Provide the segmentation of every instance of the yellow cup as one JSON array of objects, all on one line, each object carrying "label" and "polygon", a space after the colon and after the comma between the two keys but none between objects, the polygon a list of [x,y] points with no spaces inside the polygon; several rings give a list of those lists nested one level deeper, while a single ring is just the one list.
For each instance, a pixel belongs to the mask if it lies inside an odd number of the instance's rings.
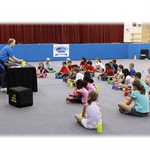
[{"label": "yellow cup", "polygon": [[99,92],[99,86],[96,86],[96,92]]},{"label": "yellow cup", "polygon": [[102,122],[98,122],[97,127],[97,133],[102,133],[103,129],[102,126]]},{"label": "yellow cup", "polygon": [[73,83],[71,81],[69,84],[69,87],[73,87]]},{"label": "yellow cup", "polygon": [[26,66],[26,62],[24,61],[21,63],[22,67],[25,67]]}]

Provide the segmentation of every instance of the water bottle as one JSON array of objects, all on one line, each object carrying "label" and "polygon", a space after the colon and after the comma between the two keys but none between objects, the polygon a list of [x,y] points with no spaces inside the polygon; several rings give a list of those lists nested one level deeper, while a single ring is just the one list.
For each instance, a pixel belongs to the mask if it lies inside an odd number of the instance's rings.
[{"label": "water bottle", "polygon": [[97,125],[97,133],[100,133],[98,134],[102,133],[103,129],[102,126],[102,122],[98,122]]}]

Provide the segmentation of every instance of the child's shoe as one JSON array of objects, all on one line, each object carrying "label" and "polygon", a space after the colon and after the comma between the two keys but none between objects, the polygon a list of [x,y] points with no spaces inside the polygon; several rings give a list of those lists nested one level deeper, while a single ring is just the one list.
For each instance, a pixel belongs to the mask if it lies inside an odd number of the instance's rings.
[{"label": "child's shoe", "polygon": [[67,82],[67,79],[64,75],[63,80],[63,82]]},{"label": "child's shoe", "polygon": [[114,88],[115,90],[119,90],[119,88],[116,84]]},{"label": "child's shoe", "polygon": [[112,89],[115,89],[115,85],[116,84],[112,83]]},{"label": "child's shoe", "polygon": [[59,79],[63,79],[63,75],[59,75],[58,78]]},{"label": "child's shoe", "polygon": [[55,73],[55,78],[58,79],[58,73]]}]

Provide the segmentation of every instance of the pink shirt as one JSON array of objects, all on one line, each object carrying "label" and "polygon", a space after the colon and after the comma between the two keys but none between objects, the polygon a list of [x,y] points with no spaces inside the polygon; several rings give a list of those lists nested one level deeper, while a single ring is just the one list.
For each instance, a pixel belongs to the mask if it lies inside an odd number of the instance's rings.
[{"label": "pink shirt", "polygon": [[84,88],[82,88],[78,91],[81,93],[82,97],[82,102],[83,104],[87,103],[88,97],[88,90],[87,89],[83,87]]},{"label": "pink shirt", "polygon": [[95,86],[94,87],[93,83],[88,83],[86,87],[89,93],[92,91],[96,91]]}]

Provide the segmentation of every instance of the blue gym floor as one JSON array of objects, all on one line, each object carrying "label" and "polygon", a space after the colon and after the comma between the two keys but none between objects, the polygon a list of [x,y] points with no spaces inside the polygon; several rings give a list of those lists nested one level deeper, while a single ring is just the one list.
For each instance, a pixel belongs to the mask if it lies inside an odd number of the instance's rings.
[{"label": "blue gym floor", "polygon": [[[100,135],[96,133],[96,130],[89,130],[84,128],[77,123],[74,118],[74,115],[81,112],[82,108],[82,104],[66,104],[65,99],[66,95],[74,89],[67,87],[66,83],[59,79],[55,79],[55,74],[49,74],[46,79],[38,79],[38,85],[39,91],[36,93],[34,93],[34,105],[30,107],[20,108],[13,107],[8,104],[8,95],[4,93],[0,93],[0,135],[6,135],[4,136],[13,135],[39,135],[60,136],[69,135],[76,136],[74,135],[83,136],[99,136],[130,135],[150,135],[150,116],[143,118],[139,118],[121,114],[119,113],[117,105],[120,102],[124,99],[123,92],[121,91],[116,91],[111,89],[111,85],[107,84],[107,82],[97,80],[97,77],[94,78],[95,82],[100,88],[99,97],[103,119],[103,133]],[[139,71],[143,73],[143,78],[147,73],[147,69],[150,65],[150,60],[139,60],[121,59],[117,60],[117,64],[122,64],[126,67],[128,67],[129,63],[134,62],[136,71]],[[60,61],[55,62],[51,62],[53,67],[58,70],[61,65]],[[111,60],[102,60],[103,65]],[[73,64],[78,63],[79,65],[79,61],[73,61]],[[37,63],[29,63],[35,66],[37,66]]]}]

